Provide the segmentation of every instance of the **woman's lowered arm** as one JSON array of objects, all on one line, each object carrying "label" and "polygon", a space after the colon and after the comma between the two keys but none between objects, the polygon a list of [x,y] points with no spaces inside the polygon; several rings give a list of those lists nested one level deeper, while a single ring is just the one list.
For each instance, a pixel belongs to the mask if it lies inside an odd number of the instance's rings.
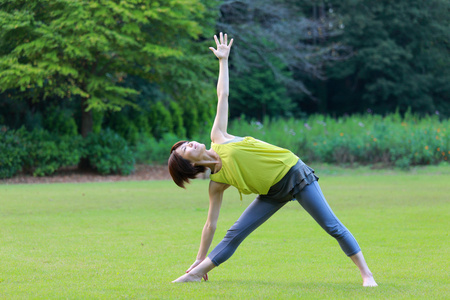
[{"label": "woman's lowered arm", "polygon": [[[203,228],[202,232],[200,245],[196,260],[188,269],[185,273],[188,273],[205,259],[213,239],[215,233],[223,196],[223,192],[230,186],[225,184],[211,181],[209,187],[209,194],[210,202],[207,220]],[[204,279],[207,280],[207,274],[205,274]]]}]

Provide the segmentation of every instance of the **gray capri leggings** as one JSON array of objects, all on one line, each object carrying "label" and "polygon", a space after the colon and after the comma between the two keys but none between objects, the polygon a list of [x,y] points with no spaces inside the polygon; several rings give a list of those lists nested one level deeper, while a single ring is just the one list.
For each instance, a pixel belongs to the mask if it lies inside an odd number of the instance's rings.
[{"label": "gray capri leggings", "polygon": [[[208,256],[215,265],[218,266],[232,256],[242,241],[252,232],[267,220],[277,211],[288,202],[280,202],[264,200],[256,198],[247,208],[236,222],[227,232],[224,238],[211,252]],[[316,221],[326,232],[335,238],[346,255],[351,256],[361,251],[356,240],[346,227],[340,222],[331,209],[324,197],[317,181],[315,181],[306,186],[298,193],[294,195],[297,200],[302,206]]]}]

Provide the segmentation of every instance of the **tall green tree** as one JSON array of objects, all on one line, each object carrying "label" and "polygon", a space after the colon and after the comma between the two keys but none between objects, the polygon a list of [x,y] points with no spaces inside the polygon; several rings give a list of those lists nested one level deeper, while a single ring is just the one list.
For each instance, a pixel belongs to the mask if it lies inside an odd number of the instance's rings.
[{"label": "tall green tree", "polygon": [[339,26],[330,26],[335,22],[334,15],[323,9],[317,12],[317,17],[313,18],[313,12],[309,7],[313,4],[302,1],[280,0],[271,1],[265,0],[243,0],[241,1],[222,1],[220,8],[220,15],[218,27],[222,30],[230,33],[235,40],[230,61],[231,74],[230,83],[233,87],[229,98],[238,102],[236,106],[240,111],[231,110],[232,115],[239,116],[242,112],[253,117],[299,115],[300,107],[296,106],[300,99],[306,99],[311,102],[314,96],[305,84],[307,78],[324,79],[323,66],[328,62],[345,58],[348,49],[341,44],[327,41],[342,32]]},{"label": "tall green tree", "polygon": [[[140,92],[138,88],[124,84],[128,76],[133,75],[158,84],[175,99],[180,95],[185,98],[190,99],[206,93],[204,89],[211,86],[208,80],[202,80],[201,74],[208,74],[211,67],[201,59],[203,53],[193,52],[199,46],[194,42],[205,33],[205,27],[211,23],[207,2],[199,0],[176,0],[170,1],[132,0],[73,1],[69,0],[0,0],[0,91],[15,90],[18,101],[25,98],[39,101],[51,97],[70,99],[77,97],[81,99],[82,111],[81,133],[85,137],[92,129],[92,110],[119,110],[126,105],[135,105],[132,98]],[[188,84],[186,75],[180,75],[179,68],[186,68],[200,77],[201,85]]]},{"label": "tall green tree", "polygon": [[432,114],[436,112],[450,116],[450,77],[449,34],[450,30],[448,14],[450,7],[450,2],[446,0],[432,0],[428,1],[412,0],[387,1],[349,0],[338,1],[330,0],[334,8],[342,18],[345,29],[340,41],[353,48],[353,56],[347,61],[338,63],[328,69],[327,73],[329,77],[326,86],[328,92],[321,100],[327,103],[324,107],[329,111],[334,111],[339,114],[371,110],[378,113],[392,112],[397,108],[404,112],[410,107],[415,112]]}]

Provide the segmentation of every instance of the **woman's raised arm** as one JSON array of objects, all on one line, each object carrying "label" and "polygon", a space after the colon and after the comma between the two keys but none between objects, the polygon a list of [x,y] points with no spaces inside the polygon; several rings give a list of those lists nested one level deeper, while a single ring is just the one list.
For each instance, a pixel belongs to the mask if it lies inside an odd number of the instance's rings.
[{"label": "woman's raised arm", "polygon": [[220,32],[219,40],[215,34],[214,38],[217,46],[217,50],[212,47],[209,48],[216,56],[219,60],[219,76],[217,86],[218,103],[216,115],[211,132],[211,140],[215,143],[222,143],[234,137],[227,133],[228,117],[228,106],[229,84],[228,63],[228,59],[233,41],[231,38],[229,45],[227,39],[227,34],[224,35]]}]

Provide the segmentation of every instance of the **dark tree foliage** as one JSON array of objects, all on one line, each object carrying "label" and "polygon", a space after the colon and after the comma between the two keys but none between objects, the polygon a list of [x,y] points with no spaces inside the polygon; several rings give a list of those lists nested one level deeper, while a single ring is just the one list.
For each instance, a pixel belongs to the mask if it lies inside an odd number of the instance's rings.
[{"label": "dark tree foliage", "polygon": [[402,113],[410,107],[413,112],[450,117],[450,73],[448,0],[400,0],[396,1],[342,0],[240,0],[184,0],[164,1],[138,0],[134,1],[0,0],[0,123],[16,129],[23,125],[28,129],[40,128],[73,134],[74,129],[85,134],[91,130],[98,133],[103,128],[110,127],[133,143],[145,133],[159,139],[168,134],[191,137],[200,130],[208,130],[215,108],[215,81],[217,77],[217,63],[207,48],[214,45],[211,38],[214,32],[224,31],[235,39],[230,60],[230,115],[235,118],[244,114],[252,118],[299,116],[316,112],[334,115],[368,112],[383,114],[399,109]]},{"label": "dark tree foliage", "polygon": [[450,31],[448,14],[450,7],[450,2],[445,0],[435,0],[427,1],[413,0],[391,1],[345,0],[343,1],[329,1],[342,17],[345,26],[344,33],[339,39],[344,44],[352,47],[354,54],[350,59],[330,66],[326,73],[329,78],[325,85],[315,82],[311,85],[316,92],[325,87],[327,92],[320,97],[322,107],[317,106],[321,112],[332,112],[338,114],[361,112],[371,112],[383,114],[394,111],[398,108],[403,113],[410,107],[413,112],[424,114],[440,114],[444,116],[450,116],[450,63],[448,35]]},{"label": "dark tree foliage", "polygon": [[236,116],[243,113],[260,118],[265,115],[274,116],[287,115],[291,112],[322,113],[337,115],[366,112],[385,114],[399,109],[403,113],[410,107],[414,113],[450,115],[450,74],[450,63],[448,35],[450,28],[448,18],[450,2],[445,0],[422,1],[418,0],[387,1],[349,0],[261,1],[244,0],[240,1],[223,1],[220,7],[219,29],[233,33],[237,41],[232,58],[232,97],[237,103],[232,115]]},{"label": "dark tree foliage", "polygon": [[244,0],[242,1],[223,1],[220,7],[220,16],[218,27],[220,31],[229,32],[236,41],[233,47],[231,58],[231,101],[234,101],[231,112],[232,116],[238,116],[242,113],[259,119],[265,116],[298,116],[302,113],[295,102],[305,98],[310,100],[314,97],[304,83],[305,78],[324,79],[323,67],[326,62],[340,60],[348,56],[348,48],[337,42],[328,42],[331,37],[339,35],[341,31],[333,14],[322,9],[320,16],[313,18],[303,11],[303,7],[292,1],[268,1]]}]

